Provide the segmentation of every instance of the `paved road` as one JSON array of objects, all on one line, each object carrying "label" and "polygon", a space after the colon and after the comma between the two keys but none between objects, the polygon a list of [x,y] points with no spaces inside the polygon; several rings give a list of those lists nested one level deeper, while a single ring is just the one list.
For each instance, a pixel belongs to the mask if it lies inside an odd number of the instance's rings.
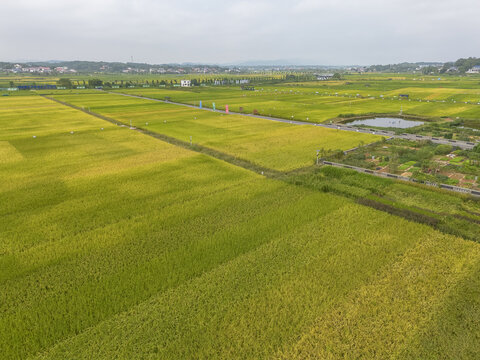
[{"label": "paved road", "polygon": [[469,194],[476,197],[480,197],[480,191],[461,187],[451,185],[443,184],[439,184],[431,182],[425,181],[419,181],[412,178],[394,174],[375,171],[370,169],[363,168],[340,163],[337,163],[329,161],[323,161],[323,164],[331,166],[351,169],[360,172],[381,177],[394,179],[413,182],[420,183],[430,186],[438,187],[447,190],[465,194]]},{"label": "paved road", "polygon": [[322,124],[322,126],[341,130],[368,133],[385,136],[385,137],[407,139],[407,140],[416,141],[429,140],[434,143],[441,144],[451,145],[463,149],[471,149],[478,143],[474,142],[469,142],[456,140],[452,140],[421,135],[411,134],[406,133],[398,135],[393,132],[384,130],[373,129],[367,128],[360,128],[352,126],[341,124]]},{"label": "paved road", "polygon": [[[249,114],[240,113],[229,111],[230,114],[253,117],[267,120],[299,125],[317,126],[334,129],[345,131],[349,131],[374,134],[384,136],[388,138],[399,138],[414,141],[429,140],[434,143],[451,145],[459,148],[468,150],[473,148],[478,143],[455,140],[451,140],[420,135],[410,134],[405,133],[398,135],[390,131],[367,128],[362,128],[341,124],[332,124],[316,123],[293,120],[282,119],[268,116]],[[215,110],[208,108],[200,108],[197,106],[181,103],[135,95],[113,92],[107,92],[109,93],[124,96],[150,100],[155,101],[193,108],[198,110],[202,110],[220,113],[227,113],[223,110]]]}]

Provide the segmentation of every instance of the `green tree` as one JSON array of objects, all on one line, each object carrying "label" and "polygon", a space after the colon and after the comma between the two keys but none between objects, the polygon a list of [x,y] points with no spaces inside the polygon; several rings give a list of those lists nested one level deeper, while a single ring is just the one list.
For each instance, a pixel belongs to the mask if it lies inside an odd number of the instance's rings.
[{"label": "green tree", "polygon": [[103,82],[102,80],[94,78],[95,79],[89,79],[88,82],[88,86],[94,88],[92,87],[102,86]]},{"label": "green tree", "polygon": [[434,74],[438,73],[438,69],[436,67],[432,66],[428,66],[423,68],[422,69],[422,73],[426,75],[429,74],[433,73]]},{"label": "green tree", "polygon": [[61,78],[57,81],[57,85],[63,87],[65,87],[69,89],[72,88],[72,81],[70,79],[66,78]]}]

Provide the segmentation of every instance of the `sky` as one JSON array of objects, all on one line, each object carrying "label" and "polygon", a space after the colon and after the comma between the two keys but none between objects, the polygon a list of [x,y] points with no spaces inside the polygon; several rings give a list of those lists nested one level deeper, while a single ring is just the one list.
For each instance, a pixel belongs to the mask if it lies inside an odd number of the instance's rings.
[{"label": "sky", "polygon": [[451,61],[461,57],[480,56],[480,0],[300,0],[296,1],[278,0],[174,0],[2,0],[0,6],[0,61],[39,60],[56,60],[131,61],[155,64],[188,62],[218,64],[238,63],[254,60],[272,61],[279,60],[302,64],[321,65],[362,65],[425,61]]}]

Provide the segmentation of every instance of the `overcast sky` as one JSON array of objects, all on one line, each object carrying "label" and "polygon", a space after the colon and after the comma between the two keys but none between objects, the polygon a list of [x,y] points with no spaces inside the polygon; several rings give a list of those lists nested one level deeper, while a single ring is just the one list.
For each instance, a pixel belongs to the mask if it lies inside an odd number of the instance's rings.
[{"label": "overcast sky", "polygon": [[293,60],[301,63],[334,65],[395,63],[406,61],[447,61],[470,56],[480,56],[480,0],[300,0],[296,1],[276,0],[205,0],[201,1],[179,0],[2,0],[0,4],[0,61],[31,60],[81,60],[130,61],[132,56],[135,62],[161,63],[176,62],[228,63],[252,60]]}]

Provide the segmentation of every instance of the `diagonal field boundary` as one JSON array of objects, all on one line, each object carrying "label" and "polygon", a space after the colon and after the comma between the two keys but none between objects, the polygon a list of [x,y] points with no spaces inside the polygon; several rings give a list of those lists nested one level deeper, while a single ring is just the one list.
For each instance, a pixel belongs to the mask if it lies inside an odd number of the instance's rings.
[{"label": "diagonal field boundary", "polygon": [[[45,95],[39,95],[45,98],[58,103],[119,126],[128,127],[133,130],[162,141],[221,160],[236,166],[255,172],[268,178],[276,179],[289,182],[289,176],[298,173],[307,172],[316,167],[315,165],[297,169],[287,172],[283,172],[263,167],[246,160],[197,144],[193,144],[162,134],[138,127],[132,127],[119,121],[62,101]],[[367,199],[357,198],[356,202],[364,206],[368,206],[377,210],[401,217],[414,222],[426,224],[443,233],[449,233],[458,236],[442,223],[432,222],[430,218],[426,216],[419,216],[418,212],[413,212],[405,210],[399,211],[384,206],[380,203]],[[304,186],[301,183],[293,182],[294,185]],[[470,240],[476,240],[460,235],[465,239]],[[423,184],[417,184],[416,186],[428,187]],[[330,165],[322,162],[322,165]],[[451,191],[451,189],[441,189]]]},{"label": "diagonal field boundary", "polygon": [[277,178],[288,173],[264,167],[241,158],[213,149],[197,144],[191,144],[185,141],[139,127],[133,127],[120,121],[105,116],[85,109],[69,103],[44,95],[39,94],[44,98],[85,113],[116,125],[127,127],[133,130],[171,144],[177,146],[213,157],[231,164],[257,173],[270,178]]}]

